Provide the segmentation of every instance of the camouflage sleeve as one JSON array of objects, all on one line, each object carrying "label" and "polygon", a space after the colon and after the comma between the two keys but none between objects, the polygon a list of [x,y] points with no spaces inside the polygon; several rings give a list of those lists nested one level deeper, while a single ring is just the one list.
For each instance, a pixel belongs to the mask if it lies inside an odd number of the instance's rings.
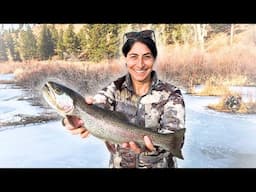
[{"label": "camouflage sleeve", "polygon": [[181,94],[180,90],[177,89],[177,90],[170,94],[168,100],[164,106],[163,114],[161,116],[160,122],[160,126],[159,133],[169,133],[178,129],[185,128],[185,106],[182,94]]},{"label": "camouflage sleeve", "polygon": [[114,83],[112,82],[111,84],[99,91],[98,92],[94,97],[95,102],[93,103],[98,105],[100,105],[99,106],[110,110],[114,110],[115,106],[115,92],[116,88]]},{"label": "camouflage sleeve", "polygon": [[[178,129],[185,128],[185,106],[184,102],[183,97],[179,89],[176,88],[174,91],[170,92],[170,93],[167,100],[163,102],[164,104],[162,105],[160,119],[160,127],[157,131],[161,134],[165,134],[170,133]],[[155,146],[155,150],[151,152],[144,152],[139,155],[139,167],[157,167],[161,168],[168,167],[177,167],[175,158],[172,155],[169,151],[167,151],[161,147],[157,146]],[[184,136],[183,138],[183,142],[184,144]],[[181,149],[183,147],[182,143]]]},{"label": "camouflage sleeve", "polygon": [[[171,133],[176,130],[178,129],[185,128],[185,106],[182,94],[181,94],[180,90],[177,89],[176,91],[172,92],[169,96],[167,101],[163,107],[163,112],[160,119],[160,128],[157,132],[161,134],[166,134]],[[140,156],[144,163],[148,161],[152,161],[150,156],[159,157],[165,153],[166,151],[162,148],[158,146],[155,146],[156,150],[151,152],[143,153]],[[184,137],[183,139],[183,144],[184,142]]]}]

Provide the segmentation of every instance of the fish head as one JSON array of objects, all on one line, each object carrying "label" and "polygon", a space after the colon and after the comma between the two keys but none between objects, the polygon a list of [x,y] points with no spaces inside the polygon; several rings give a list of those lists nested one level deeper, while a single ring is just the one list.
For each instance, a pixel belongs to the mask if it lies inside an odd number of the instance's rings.
[{"label": "fish head", "polygon": [[72,96],[72,90],[64,86],[52,81],[47,81],[42,88],[43,97],[51,107],[58,111],[63,116],[71,114],[74,109],[74,102]]}]

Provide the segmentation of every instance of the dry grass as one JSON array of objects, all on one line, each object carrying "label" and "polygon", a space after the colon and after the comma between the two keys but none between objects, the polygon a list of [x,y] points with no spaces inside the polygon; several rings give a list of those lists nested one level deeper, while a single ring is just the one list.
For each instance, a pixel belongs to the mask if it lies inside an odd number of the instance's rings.
[{"label": "dry grass", "polygon": [[195,95],[204,96],[220,96],[227,95],[231,94],[231,92],[228,87],[222,84],[223,81],[222,81],[221,77],[212,76],[212,77],[207,80],[204,85],[204,88],[198,93],[194,93]]},{"label": "dry grass", "polygon": [[231,93],[229,89],[225,86],[219,85],[214,85],[206,84],[206,85],[203,90],[198,93],[191,93],[199,96],[220,96]]},{"label": "dry grass", "polygon": [[106,64],[101,63],[95,64],[88,63],[82,62],[76,62],[54,61],[55,62],[48,61],[43,62],[33,62],[28,65],[23,63],[22,63],[14,70],[15,78],[18,84],[30,88],[36,89],[46,81],[50,79],[55,79],[64,83],[71,84],[78,90],[84,92],[93,92],[94,89],[97,89],[97,85],[99,86],[104,85],[117,75],[122,73],[122,67],[116,61],[112,61]]},{"label": "dry grass", "polygon": [[0,74],[5,74],[12,73],[18,68],[20,68],[18,67],[24,64],[20,62],[0,62]]},{"label": "dry grass", "polygon": [[[118,77],[125,72],[123,65],[118,63],[115,59],[111,61],[98,63],[75,62],[55,61],[35,61],[28,63],[9,63],[7,67],[6,64],[1,64],[9,74],[10,72],[15,74],[15,83],[24,87],[32,91],[29,96],[35,98],[38,102],[44,105],[44,102],[41,96],[41,88],[44,83],[49,80],[53,80],[60,83],[65,84],[70,87],[79,92],[84,96],[88,95],[92,95]],[[7,70],[9,66],[10,70]]]},{"label": "dry grass", "polygon": [[[157,69],[163,80],[172,81],[185,88],[190,92],[193,90],[193,86],[199,84],[203,84],[207,81],[210,81],[214,77],[221,77],[222,84],[226,86],[233,85],[245,85],[256,86],[256,70],[255,66],[256,56],[256,47],[254,43],[249,43],[239,36],[236,36],[231,47],[229,44],[229,37],[223,34],[219,37],[216,37],[206,42],[205,50],[201,50],[191,45],[176,45],[163,48],[159,54]],[[215,83],[218,84],[219,81]]]},{"label": "dry grass", "polygon": [[202,52],[199,50],[195,48],[188,45],[180,46],[176,45],[178,46],[171,46],[166,48],[161,51],[163,52],[159,56],[156,68],[160,75],[162,79],[168,81],[172,81],[186,88],[190,87],[191,84],[195,84],[200,83],[200,79],[203,75],[204,77],[204,72],[202,71],[203,67],[202,65],[204,60],[204,56]]}]

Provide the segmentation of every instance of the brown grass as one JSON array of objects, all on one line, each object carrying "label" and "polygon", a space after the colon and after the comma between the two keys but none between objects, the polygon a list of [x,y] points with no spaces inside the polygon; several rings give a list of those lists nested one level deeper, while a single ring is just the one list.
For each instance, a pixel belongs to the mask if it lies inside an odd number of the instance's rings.
[{"label": "brown grass", "polygon": [[41,88],[44,83],[49,80],[53,80],[65,84],[70,87],[79,92],[84,96],[88,95],[92,95],[118,77],[125,72],[123,65],[114,60],[111,61],[98,63],[75,62],[55,61],[35,61],[28,63],[15,63],[1,64],[4,68],[5,72],[11,73],[15,73],[15,83],[24,87],[33,91],[31,91],[29,96],[35,98],[39,104],[45,104],[41,96]]},{"label": "brown grass", "polygon": [[[245,85],[256,86],[256,70],[255,66],[256,56],[256,48],[255,44],[249,43],[241,38],[235,38],[234,42],[231,47],[228,43],[229,36],[224,36],[210,40],[206,43],[205,50],[201,50],[191,45],[176,45],[163,48],[159,54],[158,63],[156,67],[160,75],[164,80],[171,81],[191,91],[196,84],[203,84],[207,81],[211,81],[212,77],[221,77],[221,83],[226,86],[233,85]],[[219,84],[219,81],[214,83]]]},{"label": "brown grass", "polygon": [[194,92],[195,95],[204,96],[221,96],[231,94],[231,92],[228,87],[222,84],[223,81],[221,79],[223,78],[219,77],[212,76],[207,80],[206,81],[204,85],[204,88],[198,93],[196,93]]},{"label": "brown grass", "polygon": [[17,84],[30,88],[39,88],[41,84],[42,84],[49,79],[55,79],[59,81],[64,82],[68,84],[72,84],[76,89],[83,92],[83,93],[92,92],[99,86],[103,86],[116,76],[122,73],[122,66],[115,61],[112,61],[106,64],[101,63],[95,64],[88,63],[82,62],[76,62],[54,61],[55,62],[48,61],[42,62],[44,61],[36,62],[31,62],[29,65],[25,63],[15,64],[17,68],[13,71],[15,75],[15,79],[17,82]]}]

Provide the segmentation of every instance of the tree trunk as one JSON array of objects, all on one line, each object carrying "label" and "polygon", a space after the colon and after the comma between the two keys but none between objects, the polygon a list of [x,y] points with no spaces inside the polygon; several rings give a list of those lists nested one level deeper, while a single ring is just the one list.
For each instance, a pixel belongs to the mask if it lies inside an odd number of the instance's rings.
[{"label": "tree trunk", "polygon": [[198,45],[201,50],[204,50],[204,38],[206,37],[207,33],[207,28],[206,30],[207,24],[195,24],[194,23],[193,28],[194,26],[195,36],[194,36],[196,44]]},{"label": "tree trunk", "polygon": [[230,29],[230,45],[231,47],[233,43],[234,29],[234,25],[236,24],[231,24]]}]

